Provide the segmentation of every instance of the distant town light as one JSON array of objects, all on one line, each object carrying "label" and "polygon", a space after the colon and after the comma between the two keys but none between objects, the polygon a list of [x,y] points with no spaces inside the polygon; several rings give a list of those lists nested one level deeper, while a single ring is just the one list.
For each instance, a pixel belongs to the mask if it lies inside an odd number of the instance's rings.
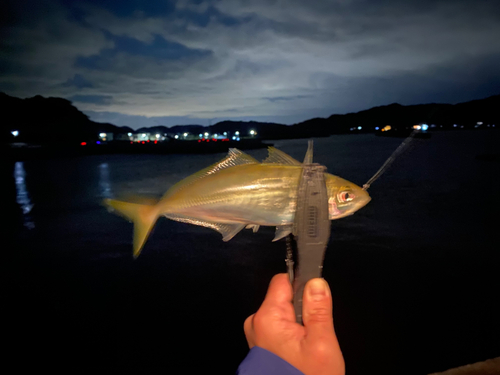
[{"label": "distant town light", "polygon": [[188,133],[184,133],[183,136],[186,137],[188,136]]},{"label": "distant town light", "polygon": [[235,134],[237,136],[240,134],[239,131],[236,131]]},{"label": "distant town light", "polygon": [[209,135],[208,131],[207,133],[206,131],[204,134],[205,137],[208,137]]},{"label": "distant town light", "polygon": [[203,136],[204,135],[200,133],[199,136],[199,138],[202,138]]},{"label": "distant town light", "polygon": [[477,122],[477,125],[483,125],[483,122]]},{"label": "distant town light", "polygon": [[236,140],[236,136],[232,136],[232,140]]},{"label": "distant town light", "polygon": [[106,133],[101,133],[100,132],[99,137],[104,138],[106,137]]},{"label": "distant town light", "polygon": [[224,135],[227,135],[227,132],[223,132]]},{"label": "distant town light", "polygon": [[19,131],[17,130],[13,130],[15,131],[11,131],[11,134],[15,137],[17,137],[19,135]]},{"label": "distant town light", "polygon": [[130,132],[126,134],[130,137],[132,136],[132,133],[131,134]]},{"label": "distant town light", "polygon": [[379,127],[375,127],[375,130],[379,130]]},{"label": "distant town light", "polygon": [[175,135],[174,138],[177,139],[179,138],[179,135]]},{"label": "distant town light", "polygon": [[414,124],[413,129],[417,130],[421,130],[421,125],[415,125]]},{"label": "distant town light", "polygon": [[359,125],[357,129],[360,130],[363,128],[360,126]]},{"label": "distant town light", "polygon": [[159,139],[160,138],[160,134],[156,134],[156,138]]},{"label": "distant town light", "polygon": [[428,130],[429,126],[426,124],[422,124],[421,129],[423,131],[424,131]]},{"label": "distant town light", "polygon": [[257,134],[256,133],[254,130],[250,130],[250,134],[253,135]]}]

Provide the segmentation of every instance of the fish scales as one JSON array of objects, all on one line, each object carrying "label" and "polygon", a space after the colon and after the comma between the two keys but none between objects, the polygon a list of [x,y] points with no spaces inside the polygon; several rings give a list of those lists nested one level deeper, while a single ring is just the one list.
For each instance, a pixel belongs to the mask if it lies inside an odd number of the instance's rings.
[{"label": "fish scales", "polygon": [[263,225],[280,225],[284,222],[290,223],[293,219],[292,202],[296,197],[301,168],[297,166],[287,166],[268,164],[248,164],[235,166],[222,170],[217,173],[204,177],[165,199],[164,204],[164,212],[180,214],[190,216],[194,214],[197,218],[208,220],[219,220],[219,222],[230,223],[242,222]]},{"label": "fish scales", "polygon": [[[163,215],[170,219],[185,223],[201,226],[215,230],[222,234],[224,241],[228,241],[245,227],[257,231],[260,225],[276,226],[276,234],[273,241],[283,238],[291,232],[296,209],[299,182],[302,172],[302,164],[279,150],[269,146],[269,155],[262,163],[236,149],[231,149],[224,159],[188,177],[171,187],[159,202],[152,203],[150,200],[139,198],[142,203],[121,201],[113,199],[105,199],[104,203],[110,210],[114,210],[134,223],[134,233],[133,248],[135,258],[139,255],[150,232],[158,217]],[[330,220],[338,219],[352,214],[368,203],[371,199],[366,191],[354,184],[340,177],[324,173],[328,198]],[[306,154],[305,163],[312,163],[312,148]]]}]

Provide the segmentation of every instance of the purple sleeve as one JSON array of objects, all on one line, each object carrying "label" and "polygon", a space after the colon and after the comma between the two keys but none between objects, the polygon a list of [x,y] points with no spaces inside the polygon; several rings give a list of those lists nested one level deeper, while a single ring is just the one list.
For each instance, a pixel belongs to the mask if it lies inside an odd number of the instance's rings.
[{"label": "purple sleeve", "polygon": [[262,348],[256,346],[251,349],[248,354],[239,366],[236,375],[304,375],[302,372],[287,362],[276,355]]}]

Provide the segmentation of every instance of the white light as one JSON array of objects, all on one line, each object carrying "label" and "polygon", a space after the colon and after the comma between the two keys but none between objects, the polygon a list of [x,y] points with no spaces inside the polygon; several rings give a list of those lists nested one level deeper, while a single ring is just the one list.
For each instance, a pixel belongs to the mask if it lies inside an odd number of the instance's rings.
[{"label": "white light", "polygon": [[239,137],[235,140],[240,141],[240,138]]},{"label": "white light", "polygon": [[205,137],[208,137],[209,135],[208,131],[207,133],[206,131],[204,134]]},{"label": "white light", "polygon": [[99,137],[103,138],[106,137],[106,133],[101,133],[100,132]]},{"label": "white light", "polygon": [[131,134],[130,132],[126,134],[130,137],[132,136],[132,133]]},{"label": "white light", "polygon": [[251,135],[255,135],[255,131],[254,130],[250,130],[250,133]]},{"label": "white light", "polygon": [[483,122],[477,122],[477,125],[483,125]]},{"label": "white light", "polygon": [[237,132],[236,130],[235,135],[239,135],[240,134],[238,130]]},{"label": "white light", "polygon": [[11,134],[15,137],[17,137],[19,135],[19,131],[15,130],[10,132],[12,133]]},{"label": "white light", "polygon": [[453,127],[457,127],[457,124],[454,124]]},{"label": "white light", "polygon": [[175,135],[175,137],[173,138],[178,139],[179,137],[179,135]]},{"label": "white light", "polygon": [[236,140],[236,136],[232,136],[232,140]]},{"label": "white light", "polygon": [[212,136],[215,138],[217,138],[217,133],[216,133]]},{"label": "white light", "polygon": [[227,135],[227,132],[223,132],[224,135]]},{"label": "white light", "polygon": [[199,136],[201,139],[203,136],[203,134],[200,133]]},{"label": "white light", "polygon": [[428,130],[429,126],[426,124],[422,124],[421,129],[424,131]]},{"label": "white light", "polygon": [[360,126],[359,125],[357,129],[360,130],[363,128]]},{"label": "white light", "polygon": [[183,136],[186,137],[187,137],[188,133],[184,133]]}]

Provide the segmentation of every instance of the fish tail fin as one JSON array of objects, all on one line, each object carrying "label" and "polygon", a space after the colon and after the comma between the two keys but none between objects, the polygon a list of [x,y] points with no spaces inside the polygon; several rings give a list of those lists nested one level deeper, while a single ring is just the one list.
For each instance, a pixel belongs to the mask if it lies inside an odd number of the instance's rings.
[{"label": "fish tail fin", "polygon": [[151,231],[159,216],[159,209],[157,204],[142,204],[122,201],[111,199],[105,199],[104,203],[109,209],[114,210],[118,213],[134,223],[134,228],[133,251],[134,258],[138,257]]}]

